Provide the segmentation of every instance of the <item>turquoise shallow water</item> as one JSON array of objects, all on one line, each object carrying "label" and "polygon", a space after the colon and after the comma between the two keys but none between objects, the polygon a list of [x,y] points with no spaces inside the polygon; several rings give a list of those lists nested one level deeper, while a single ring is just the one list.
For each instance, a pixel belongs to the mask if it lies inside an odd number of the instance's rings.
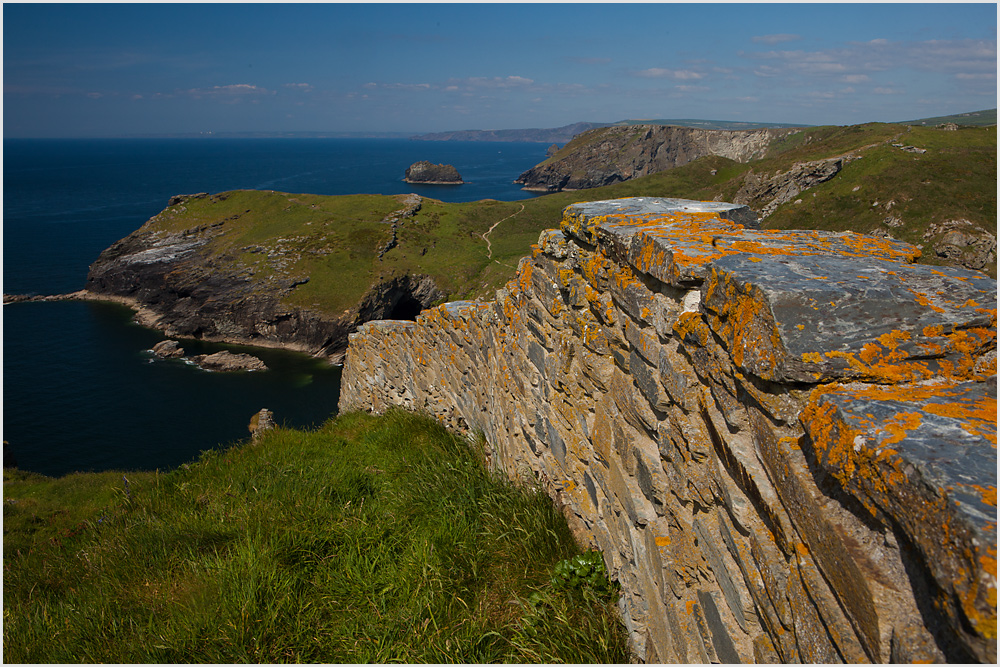
[{"label": "turquoise shallow water", "polygon": [[[83,287],[88,267],[101,251],[160,211],[173,194],[248,188],[327,194],[414,192],[446,201],[513,200],[531,197],[510,181],[544,158],[546,145],[472,142],[413,142],[401,140],[199,139],[190,140],[4,140],[3,292],[17,294],[67,293]],[[3,437],[20,468],[55,476],[77,470],[171,468],[197,457],[200,451],[246,438],[249,418],[263,406],[272,410],[279,422],[302,427],[317,426],[334,414],[339,393],[340,369],[293,352],[252,349],[271,369],[262,373],[212,374],[178,361],[155,360],[147,350],[164,336],[131,323],[131,310],[108,303],[57,302],[16,304],[3,307]],[[454,164],[468,183],[462,186],[414,186],[401,181],[407,165],[421,159]],[[239,348],[184,340],[183,345],[192,354]]]}]

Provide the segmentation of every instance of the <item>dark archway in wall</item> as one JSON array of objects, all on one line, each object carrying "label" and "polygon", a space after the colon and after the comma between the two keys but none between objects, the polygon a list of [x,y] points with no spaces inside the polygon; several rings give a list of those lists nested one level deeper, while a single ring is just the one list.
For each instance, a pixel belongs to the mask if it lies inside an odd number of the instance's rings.
[{"label": "dark archway in wall", "polygon": [[414,321],[423,308],[423,304],[410,293],[404,293],[401,297],[395,304],[387,315],[387,319]]}]

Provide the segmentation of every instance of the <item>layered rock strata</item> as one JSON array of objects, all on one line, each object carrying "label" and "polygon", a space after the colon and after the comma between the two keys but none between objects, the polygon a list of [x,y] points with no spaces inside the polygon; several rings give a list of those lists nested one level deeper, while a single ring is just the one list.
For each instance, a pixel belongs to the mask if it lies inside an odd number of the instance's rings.
[{"label": "layered rock strata", "polygon": [[716,130],[666,125],[630,125],[592,129],[575,137],[558,156],[550,158],[520,175],[514,182],[524,184],[524,189],[534,191],[576,190],[604,186],[680,166],[704,156],[715,155],[742,162],[763,157],[772,142],[799,131],[792,128],[774,128],[747,130]]},{"label": "layered rock strata", "polygon": [[537,482],[555,499],[580,541],[601,550],[610,571],[623,587],[619,605],[637,658],[650,662],[881,662],[996,661],[996,282],[975,271],[912,264],[920,252],[905,243],[846,233],[753,230],[739,223],[754,216],[737,205],[640,198],[573,205],[566,210],[560,229],[543,232],[536,247],[494,302],[453,302],[425,311],[414,321],[372,321],[350,336],[339,408],[380,412],[394,406],[428,412],[455,429],[484,433],[492,463],[513,478]]}]

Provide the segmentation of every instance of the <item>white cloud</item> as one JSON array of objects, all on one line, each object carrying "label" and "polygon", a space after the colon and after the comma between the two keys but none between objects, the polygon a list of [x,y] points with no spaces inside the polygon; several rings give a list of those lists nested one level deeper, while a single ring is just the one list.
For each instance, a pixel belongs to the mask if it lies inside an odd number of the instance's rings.
[{"label": "white cloud", "polygon": [[863,83],[869,80],[868,73],[897,69],[909,69],[923,72],[986,73],[996,74],[997,58],[996,41],[963,39],[957,40],[902,41],[893,42],[883,38],[864,42],[854,42],[838,48],[813,51],[797,50],[775,50],[759,52],[739,52],[741,57],[765,62],[754,71],[760,76],[818,76],[839,75],[844,83]]},{"label": "white cloud", "polygon": [[752,37],[752,41],[756,43],[775,44],[784,42],[797,41],[803,38],[797,34],[772,34],[768,35],[756,36]]},{"label": "white cloud", "polygon": [[258,86],[250,84],[231,84],[229,85],[217,86],[202,88],[193,88],[176,92],[177,94],[195,99],[216,99],[224,102],[235,103],[245,99],[253,101],[262,96],[275,95],[274,91]]},{"label": "white cloud", "polygon": [[883,87],[881,86],[873,88],[871,92],[875,94],[882,95],[895,95],[904,94],[905,91],[889,87]]},{"label": "white cloud", "polygon": [[534,82],[532,79],[519,76],[514,75],[505,77],[470,77],[455,81],[460,86],[464,84],[467,87],[508,89],[509,88],[531,86]]},{"label": "white cloud", "polygon": [[451,79],[446,82],[430,83],[403,83],[399,82],[381,83],[369,82],[362,86],[368,89],[397,90],[414,92],[429,91],[461,92],[466,95],[472,91],[480,92],[486,90],[530,89],[535,82],[530,78],[514,75],[503,77],[468,77],[461,79]]},{"label": "white cloud", "polygon": [[641,70],[634,72],[635,76],[646,78],[671,78],[677,80],[699,80],[704,78],[704,74],[691,70],[680,70],[661,68],[648,68],[650,69]]}]

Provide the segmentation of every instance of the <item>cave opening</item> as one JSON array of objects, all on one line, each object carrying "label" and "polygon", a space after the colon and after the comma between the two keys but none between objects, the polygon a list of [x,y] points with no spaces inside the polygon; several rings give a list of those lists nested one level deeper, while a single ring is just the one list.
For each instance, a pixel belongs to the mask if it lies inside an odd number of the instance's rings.
[{"label": "cave opening", "polygon": [[404,294],[394,305],[388,315],[387,319],[414,321],[423,308],[422,303],[410,294]]}]

